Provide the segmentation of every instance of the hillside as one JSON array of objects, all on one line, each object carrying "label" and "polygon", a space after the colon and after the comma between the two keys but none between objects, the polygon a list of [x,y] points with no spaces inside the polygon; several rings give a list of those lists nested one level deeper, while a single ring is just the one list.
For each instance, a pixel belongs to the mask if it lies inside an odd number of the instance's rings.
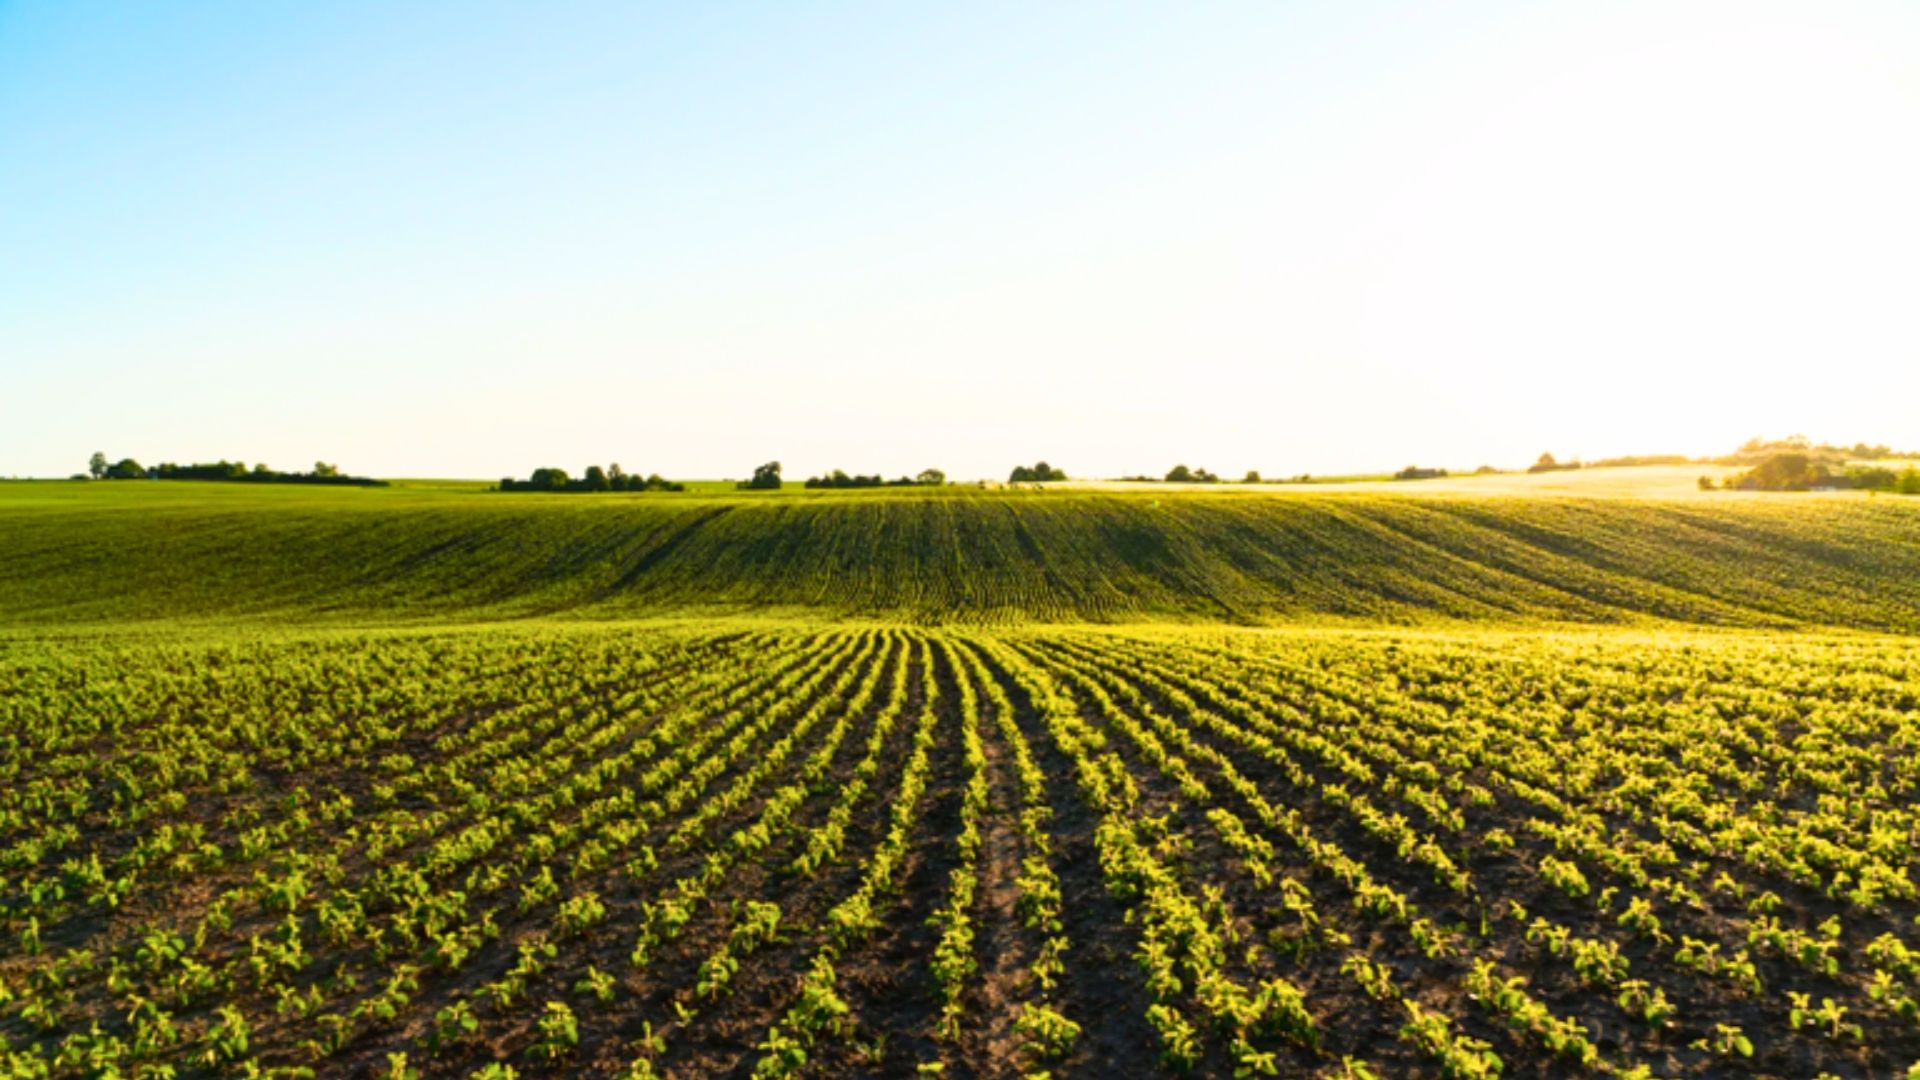
[{"label": "hillside", "polygon": [[191,484],[0,484],[0,607],[13,625],[153,619],[244,619],[361,624],[558,616],[627,617],[688,612],[795,612],[961,622],[1106,621],[1164,618],[1260,623],[1310,620],[1618,623],[1651,620],[1734,626],[1816,625],[1920,632],[1920,504],[1894,499],[1734,496],[1667,500],[1506,496],[1303,493],[950,492],[796,496],[517,496],[456,489],[306,490]]}]

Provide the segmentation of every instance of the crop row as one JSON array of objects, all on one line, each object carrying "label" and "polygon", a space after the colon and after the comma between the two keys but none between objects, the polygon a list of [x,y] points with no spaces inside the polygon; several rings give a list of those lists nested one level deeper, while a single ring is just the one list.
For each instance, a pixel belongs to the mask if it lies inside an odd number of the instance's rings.
[{"label": "crop row", "polygon": [[1252,1075],[1707,1075],[1738,1067],[1800,1076],[1902,1074],[1920,1058],[1920,904],[1915,891],[1919,649],[1872,639],[1260,632],[1201,629],[965,631],[724,621],[150,643],[109,638],[9,644],[0,725],[0,1058],[12,1075],[514,1075],[548,1070],[621,1076],[1186,1072]]}]

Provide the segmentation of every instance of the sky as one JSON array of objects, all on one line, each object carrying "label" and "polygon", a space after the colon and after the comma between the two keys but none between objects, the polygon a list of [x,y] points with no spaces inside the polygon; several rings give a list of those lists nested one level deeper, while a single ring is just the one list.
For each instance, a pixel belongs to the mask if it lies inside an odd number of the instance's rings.
[{"label": "sky", "polygon": [[603,461],[680,478],[738,477],[775,458],[791,479],[827,470],[993,477],[1040,458],[1087,478],[1162,472],[1179,462],[1233,476],[1524,465],[1540,454],[1723,453],[1755,434],[1920,447],[1920,5],[1909,2],[1375,2],[854,4],[108,3],[0,0],[0,475],[69,475],[96,449],[153,463],[224,458],[388,476],[498,477]]}]

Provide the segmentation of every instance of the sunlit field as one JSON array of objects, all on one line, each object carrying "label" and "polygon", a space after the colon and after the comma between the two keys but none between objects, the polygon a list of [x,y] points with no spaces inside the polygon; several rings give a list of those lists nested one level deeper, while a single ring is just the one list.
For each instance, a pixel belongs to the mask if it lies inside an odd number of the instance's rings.
[{"label": "sunlit field", "polygon": [[[968,1071],[1176,1069],[1486,1073],[1494,1060],[1571,1071],[1713,1072],[1745,1060],[1782,1076],[1905,1060],[1920,1049],[1901,1013],[1912,971],[1912,713],[1920,656],[1909,642],[1689,635],[1022,630],[995,632],[699,623],[215,640],[186,645],[10,647],[16,758],[5,804],[14,1021],[57,1059],[384,1070],[395,1053],[419,1067],[465,1075],[494,1061],[610,1073],[859,1072],[942,1062]],[[107,1038],[86,1033],[132,998],[136,1011]]]},{"label": "sunlit field", "polygon": [[977,489],[559,496],[411,486],[363,490],[184,482],[54,483],[0,484],[0,603],[8,626],[178,622],[271,627],[317,622],[359,626],[489,619],[655,617],[665,612],[874,618],[940,625],[1160,621],[1249,624],[1675,623],[1743,627],[1920,631],[1920,500],[1895,496],[1697,492],[1683,499],[1420,495],[1425,481],[1387,492]]},{"label": "sunlit field", "polygon": [[1920,902],[1914,884],[1920,647],[1907,637],[1920,617],[1920,510],[1892,498],[1474,496],[1464,480],[1442,497],[1335,492],[1007,491],[539,498],[427,483],[372,490],[264,490],[189,484],[0,486],[0,599],[0,1037],[13,1075],[788,1075],[1893,1076],[1920,1059]]}]

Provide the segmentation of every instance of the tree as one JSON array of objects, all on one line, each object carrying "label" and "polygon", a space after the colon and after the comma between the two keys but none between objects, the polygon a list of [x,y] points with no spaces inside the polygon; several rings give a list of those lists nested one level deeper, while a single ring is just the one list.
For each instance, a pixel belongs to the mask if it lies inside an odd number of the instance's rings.
[{"label": "tree", "polygon": [[1907,495],[1920,495],[1920,468],[1909,466],[1900,475],[1895,488],[1897,493]]},{"label": "tree", "polygon": [[93,479],[102,479],[106,476],[109,466],[108,459],[103,452],[97,451],[92,454],[89,463],[89,473]]},{"label": "tree", "polygon": [[778,490],[782,484],[781,474],[782,466],[777,460],[763,464],[755,469],[751,480],[739,483],[737,487],[748,490]]},{"label": "tree", "polygon": [[915,484],[930,486],[940,486],[946,482],[946,477],[943,471],[935,468],[929,468],[921,471],[914,479]]},{"label": "tree", "polygon": [[1795,451],[1773,454],[1758,464],[1749,475],[1757,488],[1771,491],[1805,489],[1824,477],[1824,471],[1816,467],[1807,454]]},{"label": "tree", "polygon": [[146,477],[146,470],[136,460],[129,458],[116,463],[108,468],[105,475],[105,479],[138,479]]},{"label": "tree", "polygon": [[1261,474],[1256,470],[1249,470],[1243,478],[1243,483],[1253,484],[1257,484],[1262,482]]},{"label": "tree", "polygon": [[603,492],[609,490],[610,484],[606,471],[600,465],[591,465],[586,468],[583,482],[587,491]]},{"label": "tree", "polygon": [[1051,467],[1048,463],[1042,461],[1033,466],[1017,466],[1011,471],[1009,483],[1063,481],[1067,479],[1066,473],[1062,470]]},{"label": "tree", "polygon": [[336,477],[340,475],[336,465],[318,461],[314,464],[313,475],[317,477]]},{"label": "tree", "polygon": [[1193,472],[1185,464],[1178,464],[1166,474],[1165,481],[1172,483],[1187,483],[1194,482],[1196,478]]}]

